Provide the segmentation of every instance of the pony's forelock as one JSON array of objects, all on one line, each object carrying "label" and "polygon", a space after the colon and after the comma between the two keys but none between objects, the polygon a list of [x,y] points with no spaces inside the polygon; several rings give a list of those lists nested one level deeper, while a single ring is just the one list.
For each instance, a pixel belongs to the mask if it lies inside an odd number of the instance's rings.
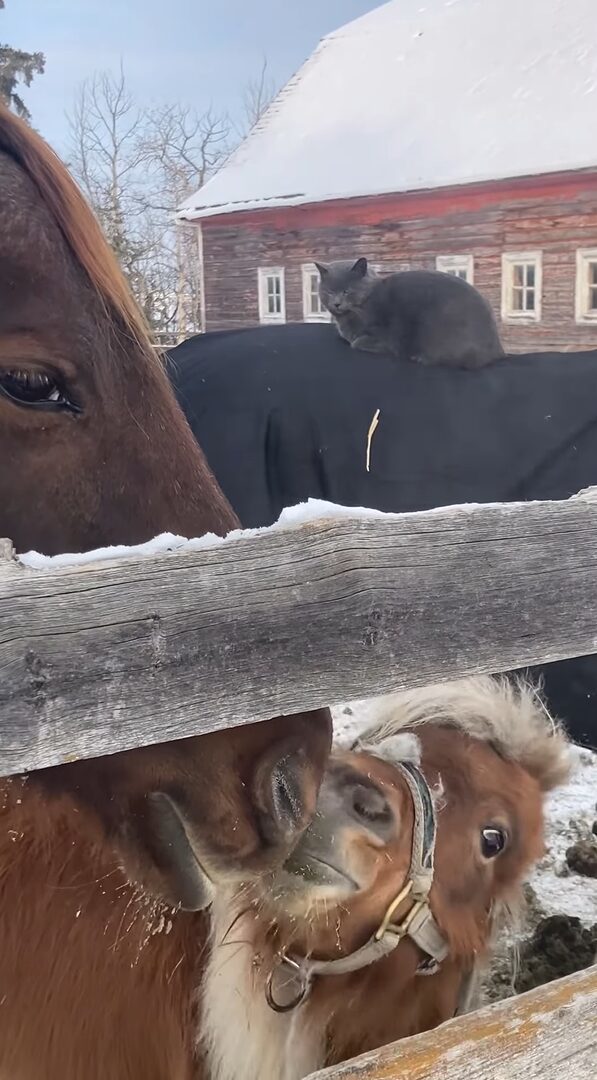
[{"label": "pony's forelock", "polygon": [[478,676],[454,681],[434,684],[381,697],[377,717],[359,739],[360,745],[367,744],[378,754],[383,751],[383,743],[410,729],[426,724],[436,724],[454,727],[470,737],[491,743],[502,756],[516,761],[537,780],[542,790],[548,791],[567,780],[571,767],[570,745],[562,727],[550,714],[537,687],[521,678]]}]

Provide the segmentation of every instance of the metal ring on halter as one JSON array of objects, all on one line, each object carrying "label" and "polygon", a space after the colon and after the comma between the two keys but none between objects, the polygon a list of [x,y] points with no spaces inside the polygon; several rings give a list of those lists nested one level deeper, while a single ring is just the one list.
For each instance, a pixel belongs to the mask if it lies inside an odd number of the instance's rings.
[{"label": "metal ring on halter", "polygon": [[310,989],[310,981],[300,964],[287,956],[282,956],[280,960],[280,964],[285,964],[294,970],[294,973],[299,975],[300,979],[300,985],[297,993],[291,1001],[285,1004],[281,1004],[276,1001],[273,994],[273,978],[277,969],[275,968],[271,971],[266,982],[265,993],[267,1004],[277,1013],[285,1013],[293,1010],[304,1000]]}]

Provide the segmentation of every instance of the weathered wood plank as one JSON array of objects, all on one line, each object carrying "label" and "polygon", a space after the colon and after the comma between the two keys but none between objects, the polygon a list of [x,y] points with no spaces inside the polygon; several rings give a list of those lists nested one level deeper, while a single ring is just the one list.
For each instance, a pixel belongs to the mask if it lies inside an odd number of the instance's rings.
[{"label": "weathered wood plank", "polygon": [[204,550],[36,572],[0,561],[0,772],[7,773],[199,733],[231,725],[472,672],[493,671],[597,651],[597,500],[585,495],[566,502],[460,508],[384,518],[322,520],[296,529],[268,531]]},{"label": "weathered wood plank", "polygon": [[309,1080],[559,1080],[569,1074],[576,1080],[594,1080],[597,1075],[597,966],[450,1022],[433,1031],[409,1038],[341,1065],[312,1074]]},{"label": "weathered wood plank", "polygon": [[14,549],[11,541],[6,538],[0,538],[0,562],[12,562],[14,559]]}]

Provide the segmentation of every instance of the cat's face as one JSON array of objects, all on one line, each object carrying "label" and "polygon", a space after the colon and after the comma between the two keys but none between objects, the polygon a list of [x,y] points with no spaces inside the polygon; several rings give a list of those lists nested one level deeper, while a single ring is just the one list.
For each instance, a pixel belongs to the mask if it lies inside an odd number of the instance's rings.
[{"label": "cat's face", "polygon": [[314,263],[320,275],[320,286],[319,291],[322,304],[332,315],[338,317],[359,307],[366,298],[371,288],[371,280],[375,275],[369,270],[366,258],[360,258],[355,262],[351,260],[334,262],[330,264]]}]

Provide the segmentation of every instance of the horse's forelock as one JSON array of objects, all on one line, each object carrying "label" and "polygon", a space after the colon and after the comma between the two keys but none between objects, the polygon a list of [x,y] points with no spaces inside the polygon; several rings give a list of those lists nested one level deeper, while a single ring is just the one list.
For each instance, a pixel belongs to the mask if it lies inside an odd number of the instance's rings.
[{"label": "horse's forelock", "polygon": [[126,340],[130,352],[131,340],[152,361],[158,363],[157,355],[151,344],[147,328],[116,259],[105,238],[97,219],[64,165],[47,143],[22,120],[15,116],[4,106],[0,104],[0,151],[14,160],[36,186],[42,200],[62,234],[73,258],[82,270],[103,308],[116,336]]}]

